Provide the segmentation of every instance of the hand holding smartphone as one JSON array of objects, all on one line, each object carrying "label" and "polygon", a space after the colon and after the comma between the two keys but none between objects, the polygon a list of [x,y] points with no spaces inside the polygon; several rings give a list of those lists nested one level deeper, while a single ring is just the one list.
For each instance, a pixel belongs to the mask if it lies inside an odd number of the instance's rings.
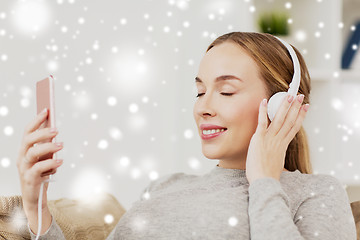
[{"label": "hand holding smartphone", "polygon": [[[36,83],[37,108],[37,112],[38,114],[45,108],[49,109],[48,110],[48,117],[39,128],[39,129],[44,128],[56,128],[55,121],[55,109],[54,86],[54,80],[52,76],[50,75],[51,76],[46,78],[42,80],[41,80]],[[54,154],[56,159],[56,153],[49,153],[40,157],[39,156],[39,161],[45,160],[48,159],[54,159]],[[41,143],[51,142],[55,142],[55,136],[54,138],[43,141]],[[47,171],[42,174],[42,176],[50,175],[51,171]]]}]

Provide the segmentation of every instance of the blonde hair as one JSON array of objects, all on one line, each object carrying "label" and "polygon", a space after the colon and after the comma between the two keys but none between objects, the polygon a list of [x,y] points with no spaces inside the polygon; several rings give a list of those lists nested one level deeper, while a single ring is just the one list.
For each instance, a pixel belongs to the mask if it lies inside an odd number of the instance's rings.
[{"label": "blonde hair", "polygon": [[[213,47],[227,41],[231,41],[241,47],[247,52],[249,56],[253,58],[257,64],[260,72],[260,77],[265,83],[267,92],[269,97],[280,91],[287,91],[292,80],[293,72],[293,65],[291,57],[286,47],[280,41],[270,34],[265,33],[247,32],[230,32],[219,37],[210,44],[206,51],[207,52]],[[290,171],[298,170],[302,173],[312,174],[312,171],[307,136],[303,126],[295,136],[287,148],[285,160],[285,168]],[[303,104],[309,103],[310,85],[310,76],[307,67],[303,58],[299,51],[294,47],[292,46],[297,55],[300,64],[301,72],[301,77],[299,89],[299,93],[304,95]]]}]

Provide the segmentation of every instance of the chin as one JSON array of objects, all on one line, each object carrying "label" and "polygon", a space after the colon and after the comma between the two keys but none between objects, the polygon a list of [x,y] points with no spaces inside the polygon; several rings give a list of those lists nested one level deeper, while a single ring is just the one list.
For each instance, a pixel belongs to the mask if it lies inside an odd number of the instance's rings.
[{"label": "chin", "polygon": [[211,159],[218,159],[222,156],[220,152],[218,150],[214,149],[204,149],[203,147],[202,152],[203,154],[206,158]]}]

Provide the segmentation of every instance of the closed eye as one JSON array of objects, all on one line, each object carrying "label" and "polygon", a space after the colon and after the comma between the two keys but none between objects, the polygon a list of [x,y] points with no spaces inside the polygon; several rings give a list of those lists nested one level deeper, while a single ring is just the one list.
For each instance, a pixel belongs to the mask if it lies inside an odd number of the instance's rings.
[{"label": "closed eye", "polygon": [[[229,96],[233,95],[233,93],[220,93],[225,96]],[[195,97],[199,97],[205,94],[206,93],[197,93],[199,94]]]}]

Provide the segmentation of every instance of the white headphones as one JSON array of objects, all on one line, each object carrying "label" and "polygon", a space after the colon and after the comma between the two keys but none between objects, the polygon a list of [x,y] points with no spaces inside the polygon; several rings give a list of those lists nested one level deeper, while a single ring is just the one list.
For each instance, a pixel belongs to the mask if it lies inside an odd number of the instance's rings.
[{"label": "white headphones", "polygon": [[287,48],[291,56],[294,68],[294,72],[293,76],[292,81],[289,86],[289,88],[287,92],[278,92],[271,96],[271,97],[268,102],[268,115],[271,122],[274,118],[276,113],[280,107],[281,104],[283,100],[287,95],[291,95],[295,98],[297,94],[299,88],[301,75],[300,74],[300,65],[296,54],[294,50],[291,46],[291,45],[279,38],[275,36],[273,37],[275,37],[283,43]]}]

